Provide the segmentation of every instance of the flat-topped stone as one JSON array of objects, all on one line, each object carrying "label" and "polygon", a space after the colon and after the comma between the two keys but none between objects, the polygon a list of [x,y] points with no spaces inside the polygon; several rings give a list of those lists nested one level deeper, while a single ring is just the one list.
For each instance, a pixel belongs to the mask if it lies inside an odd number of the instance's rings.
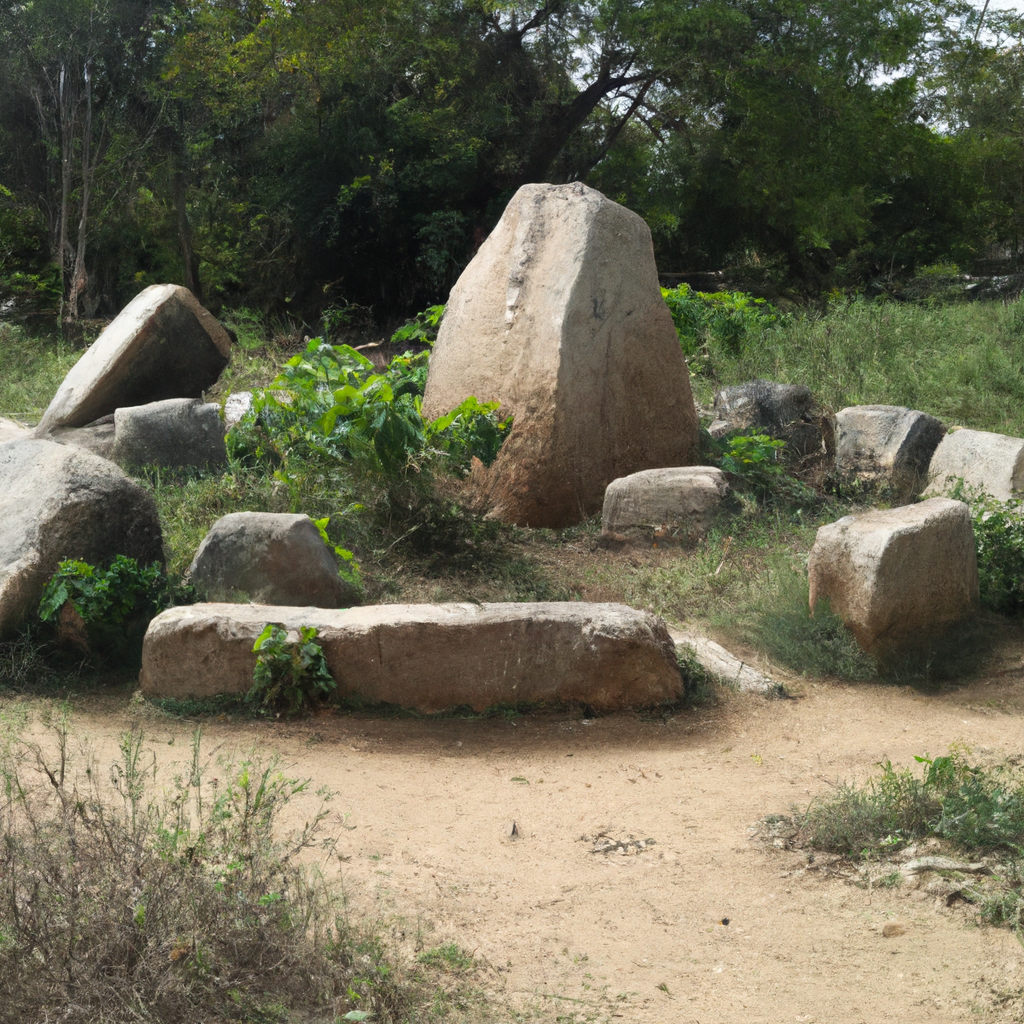
[{"label": "flat-topped stone", "polygon": [[690,466],[646,470],[613,480],[606,489],[602,517],[602,536],[650,544],[657,542],[685,541],[696,538],[710,527],[730,489],[724,473],[716,467]]},{"label": "flat-topped stone", "polygon": [[974,538],[969,508],[962,502],[944,498],[934,498],[918,504],[848,516],[820,528],[809,558],[810,609],[813,615],[818,603],[827,598],[833,610],[853,633],[864,650],[883,658],[910,648],[925,646],[949,627],[973,618],[979,608],[979,582]]},{"label": "flat-topped stone", "polygon": [[948,494],[959,479],[970,488],[980,489],[1000,501],[1007,501],[1020,496],[1024,488],[1024,439],[990,432],[965,429],[959,429],[946,434],[932,456],[928,472],[928,484],[923,493],[927,496]]},{"label": "flat-topped stone", "polygon": [[199,604],[169,609],[153,619],[145,638],[140,679],[143,693],[151,698],[245,694],[253,684],[254,642],[268,621],[282,624],[295,639],[299,626],[315,626],[340,698],[357,695],[367,700],[392,703],[430,713],[465,705],[479,711],[501,703],[578,701],[599,710],[656,705],[679,697],[681,681],[673,643],[662,619],[620,604],[530,603],[417,605],[380,605],[337,610],[259,605]]},{"label": "flat-topped stone", "polygon": [[207,469],[221,468],[227,465],[225,430],[219,405],[186,398],[176,398],[139,406],[120,407],[114,414],[114,439],[109,458],[125,468],[150,466]]},{"label": "flat-topped stone", "polygon": [[136,406],[172,398],[197,398],[216,381],[230,359],[231,339],[225,330],[186,288],[173,285],[151,285],[134,298],[109,325],[67,374],[35,431],[41,437],[61,427],[83,427],[125,406]]},{"label": "flat-topped stone", "polygon": [[845,408],[836,414],[836,469],[839,474],[869,482],[888,483],[906,495],[919,493],[926,483],[931,460],[946,431],[945,426],[936,418],[920,411],[897,406],[866,405]]}]

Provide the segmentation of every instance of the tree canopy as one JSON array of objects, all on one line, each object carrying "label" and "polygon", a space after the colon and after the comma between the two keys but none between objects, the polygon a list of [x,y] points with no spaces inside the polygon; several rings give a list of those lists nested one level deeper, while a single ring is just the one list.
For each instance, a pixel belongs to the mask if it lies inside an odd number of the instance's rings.
[{"label": "tree canopy", "polygon": [[143,284],[179,280],[214,305],[232,303],[311,317],[360,305],[385,317],[442,299],[517,187],[529,181],[584,181],[639,212],[653,228],[660,269],[677,273],[738,266],[796,294],[891,281],[941,259],[967,264],[995,252],[1015,259],[1021,247],[1022,22],[1011,15],[986,15],[962,0],[534,0],[26,0],[0,0],[0,302],[60,309],[66,317],[113,312]]}]

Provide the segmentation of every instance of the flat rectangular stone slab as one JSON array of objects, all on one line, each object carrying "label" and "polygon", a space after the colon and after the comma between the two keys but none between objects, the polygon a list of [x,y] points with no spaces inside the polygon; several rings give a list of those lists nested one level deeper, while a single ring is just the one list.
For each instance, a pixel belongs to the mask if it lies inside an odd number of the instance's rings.
[{"label": "flat rectangular stone slab", "polygon": [[244,694],[251,688],[256,657],[251,648],[267,622],[281,623],[296,639],[299,626],[315,626],[340,699],[356,696],[431,713],[464,705],[479,711],[501,703],[578,701],[599,710],[649,706],[678,698],[682,687],[673,643],[661,618],[622,605],[575,602],[421,605],[382,605],[343,609],[207,603],[168,609],[153,620],[145,637],[140,682],[144,696],[156,698]]}]

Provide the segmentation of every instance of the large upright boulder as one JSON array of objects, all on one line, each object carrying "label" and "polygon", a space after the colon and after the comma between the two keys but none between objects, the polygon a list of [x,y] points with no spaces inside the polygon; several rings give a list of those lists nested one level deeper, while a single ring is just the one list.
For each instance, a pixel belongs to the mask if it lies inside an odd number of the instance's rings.
[{"label": "large upright boulder", "polygon": [[197,398],[216,381],[229,360],[231,340],[226,331],[186,288],[173,285],[152,285],[140,293],[119,314],[69,372],[37,427],[37,435],[44,436],[61,427],[82,427],[114,412],[118,407],[142,405],[171,398]]},{"label": "large upright boulder", "polygon": [[985,431],[959,429],[946,434],[932,456],[928,471],[928,485],[924,492],[927,496],[948,494],[960,479],[969,488],[978,489],[1003,502],[1024,496],[1024,439]]},{"label": "large upright boulder", "polygon": [[836,414],[836,469],[840,475],[875,483],[888,483],[904,496],[919,493],[926,482],[931,460],[946,431],[945,427],[938,419],[923,412],[898,406],[868,405],[845,408]]},{"label": "large upright boulder", "polygon": [[940,497],[917,504],[851,515],[820,528],[809,558],[809,598],[812,615],[819,601],[827,598],[833,610],[853,633],[863,649],[882,659],[929,645],[958,624],[969,620],[979,609],[979,580],[974,538],[969,508],[962,502]]},{"label": "large upright boulder", "polygon": [[310,606],[325,608],[347,607],[362,602],[359,586],[340,576],[337,556],[324,542],[315,524],[304,514],[240,512],[225,515],[213,525],[198,549],[189,570],[190,579],[197,592],[206,600],[229,601],[249,600],[269,605]]},{"label": "large upright boulder", "polygon": [[254,643],[267,622],[281,623],[294,641],[301,626],[314,626],[330,672],[337,684],[339,696],[391,703],[429,713],[467,705],[478,711],[497,704],[577,701],[598,710],[648,706],[677,699],[683,686],[673,643],[661,618],[617,604],[571,602],[422,605],[381,605],[339,610],[261,605],[201,604],[171,608],[153,619],[145,636],[140,684],[144,694],[153,698],[244,694],[252,687],[255,662]]},{"label": "large upright boulder", "polygon": [[112,463],[79,448],[34,439],[0,444],[0,634],[8,632],[26,619],[37,607],[44,585],[63,559],[80,559],[93,564],[108,562],[118,553],[132,557],[144,564],[163,560],[162,535],[153,495],[126,476]]},{"label": "large upright boulder", "polygon": [[575,523],[601,508],[605,489],[612,480],[644,469],[693,464],[697,455],[698,423],[685,362],[670,314],[661,296],[649,228],[639,216],[579,183],[566,185],[523,185],[452,291],[431,360],[423,407],[431,419],[447,412],[469,396],[501,403],[501,416],[514,416],[513,427],[492,467],[477,466],[469,486],[477,505],[503,521],[538,527],[559,527]]}]

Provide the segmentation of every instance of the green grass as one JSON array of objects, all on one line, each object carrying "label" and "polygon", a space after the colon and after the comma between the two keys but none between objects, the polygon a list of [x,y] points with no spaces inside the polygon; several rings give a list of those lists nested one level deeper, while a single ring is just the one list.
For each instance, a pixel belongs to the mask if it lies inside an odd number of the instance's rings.
[{"label": "green grass", "polygon": [[831,307],[825,315],[801,314],[753,335],[747,334],[737,352],[713,340],[705,358],[700,354],[691,360],[694,389],[701,403],[709,405],[717,388],[757,377],[810,386],[818,400],[836,410],[854,404],[896,404],[926,411],[947,423],[1024,436],[1024,305],[989,302],[926,307],[885,302],[858,301]]},{"label": "green grass", "polygon": [[65,376],[82,354],[82,350],[69,347],[64,342],[40,336],[33,336],[12,325],[0,322],[0,415],[32,426],[39,420]]}]

